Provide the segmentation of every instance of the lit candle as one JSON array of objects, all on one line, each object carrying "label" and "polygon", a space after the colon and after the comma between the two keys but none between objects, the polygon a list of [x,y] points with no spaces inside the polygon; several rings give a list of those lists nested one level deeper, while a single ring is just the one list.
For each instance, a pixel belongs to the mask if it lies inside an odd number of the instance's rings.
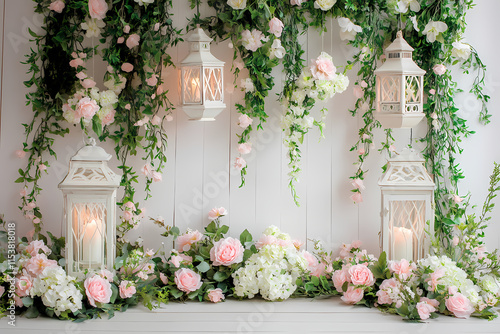
[{"label": "lit candle", "polygon": [[91,265],[94,264],[100,264],[102,260],[102,248],[103,242],[101,234],[102,234],[102,224],[100,220],[92,220],[86,224],[84,228],[83,249],[83,263]]},{"label": "lit candle", "polygon": [[413,259],[413,234],[411,230],[403,227],[393,227],[394,241],[394,249],[393,260],[398,260],[405,259],[409,261]]}]

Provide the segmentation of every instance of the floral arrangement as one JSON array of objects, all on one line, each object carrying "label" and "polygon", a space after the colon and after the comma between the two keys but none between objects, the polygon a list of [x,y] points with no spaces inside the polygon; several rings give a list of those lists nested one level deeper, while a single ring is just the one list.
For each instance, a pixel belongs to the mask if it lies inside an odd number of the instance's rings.
[{"label": "floral arrangement", "polygon": [[289,166],[291,170],[289,174],[290,178],[290,187],[295,201],[297,205],[299,204],[297,195],[295,190],[294,183],[298,181],[298,177],[300,170],[300,154],[299,143],[303,143],[303,138],[314,125],[319,127],[321,134],[325,125],[324,120],[328,112],[326,108],[321,109],[321,120],[314,119],[310,112],[315,105],[317,99],[324,101],[332,98],[335,94],[344,92],[349,84],[349,79],[343,74],[337,74],[335,65],[331,56],[323,51],[316,59],[312,60],[310,66],[304,68],[296,82],[288,87],[283,96],[282,104],[284,109],[283,124],[283,129],[285,132],[284,144],[288,147]]}]

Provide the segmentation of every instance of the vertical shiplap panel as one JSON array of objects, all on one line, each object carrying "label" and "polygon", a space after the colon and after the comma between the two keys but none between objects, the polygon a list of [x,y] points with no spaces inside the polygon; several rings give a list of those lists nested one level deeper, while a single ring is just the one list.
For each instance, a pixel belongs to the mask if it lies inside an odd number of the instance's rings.
[{"label": "vertical shiplap panel", "polygon": [[[307,189],[307,239],[318,239],[323,241],[324,245],[329,245],[331,242],[331,232],[332,226],[331,222],[332,190],[331,186],[332,182],[332,161],[331,157],[332,153],[331,146],[334,140],[332,130],[332,119],[335,117],[332,103],[323,103],[320,100],[312,111],[312,116],[316,119],[320,119],[320,110],[324,107],[328,109],[330,113],[325,121],[326,125],[324,132],[325,138],[320,139],[320,131],[315,127],[309,131],[308,152],[308,173],[309,175]],[[307,34],[311,37],[307,39],[307,53],[305,59],[313,59],[319,56],[320,52],[322,51],[332,54],[332,46],[331,33],[330,29],[320,37],[318,29],[310,28]],[[307,245],[309,250],[313,249],[313,243],[308,240]]]},{"label": "vertical shiplap panel", "polygon": [[281,138],[282,134],[281,122],[282,108],[277,95],[281,92],[283,87],[282,66],[277,66],[272,73],[275,85],[266,100],[266,112],[269,116],[266,123],[264,123],[264,131],[259,131],[254,137],[253,145],[254,153],[259,156],[256,162],[257,184],[256,191],[256,222],[252,228],[255,238],[259,237],[263,230],[269,226],[274,225],[278,226],[280,223],[280,212],[279,199],[281,195],[281,183],[282,175],[281,160],[283,147]]}]

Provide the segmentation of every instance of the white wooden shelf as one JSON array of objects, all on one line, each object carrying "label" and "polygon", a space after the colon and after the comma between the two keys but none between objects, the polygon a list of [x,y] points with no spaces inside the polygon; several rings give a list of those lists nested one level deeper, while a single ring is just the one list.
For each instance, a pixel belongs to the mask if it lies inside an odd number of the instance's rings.
[{"label": "white wooden shelf", "polygon": [[78,324],[46,318],[30,319],[17,317],[16,327],[8,326],[5,318],[0,321],[0,333],[27,334],[40,333],[44,334],[127,333],[293,333],[369,333],[428,334],[437,333],[442,334],[471,333],[500,333],[500,320],[489,321],[473,318],[466,320],[442,316],[424,323],[407,323],[397,316],[382,313],[378,310],[357,306],[349,306],[342,303],[339,298],[317,300],[305,299],[292,299],[282,302],[273,303],[260,300],[241,301],[229,300],[223,303],[215,304],[190,302],[182,304],[172,302],[151,312],[140,305],[123,313],[116,313],[115,318],[93,320]]}]

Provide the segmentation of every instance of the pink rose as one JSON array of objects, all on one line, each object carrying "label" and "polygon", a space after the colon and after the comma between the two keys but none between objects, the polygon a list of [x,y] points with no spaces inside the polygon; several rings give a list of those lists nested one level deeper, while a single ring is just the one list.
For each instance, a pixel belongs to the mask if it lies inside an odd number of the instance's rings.
[{"label": "pink rose", "polygon": [[153,181],[156,182],[161,182],[162,180],[162,174],[156,171],[153,171],[152,176]]},{"label": "pink rose", "polygon": [[447,69],[445,65],[441,64],[436,64],[435,66],[434,64],[433,70],[436,75],[443,75],[446,71]]},{"label": "pink rose", "polygon": [[474,312],[474,308],[469,300],[465,296],[460,293],[455,293],[454,295],[447,298],[445,304],[447,309],[451,312],[458,318],[462,318],[466,319],[470,317],[470,315]]},{"label": "pink rose", "polygon": [[151,78],[146,79],[146,83],[150,86],[156,86],[158,82],[158,75],[154,74],[150,77]]},{"label": "pink rose", "polygon": [[310,273],[310,274],[314,276],[319,277],[324,274],[324,264],[319,262],[317,258],[313,255],[307,251],[303,250],[301,254],[302,254],[307,261],[308,263],[307,269]]},{"label": "pink rose", "polygon": [[14,152],[17,158],[21,159],[25,157],[26,153],[24,150],[17,150]]},{"label": "pink rose", "polygon": [[41,274],[45,268],[50,267],[56,267],[58,266],[57,261],[53,260],[49,260],[45,254],[38,254],[26,261],[25,267],[28,272],[31,276],[35,277]]},{"label": "pink rose", "polygon": [[177,237],[177,242],[178,246],[177,249],[182,252],[183,251],[188,251],[191,247],[191,245],[203,239],[203,234],[202,234],[197,230],[193,231],[189,231],[184,234]]},{"label": "pink rose", "polygon": [[247,29],[242,32],[241,31],[242,46],[246,48],[248,50],[254,52],[262,46],[262,41],[265,37],[263,33],[260,31],[256,29],[254,29],[251,31]]},{"label": "pink rose", "polygon": [[65,7],[65,3],[64,2],[60,0],[56,0],[51,3],[48,8],[58,13],[62,13],[62,12]]},{"label": "pink rose", "polygon": [[130,110],[131,109],[131,105],[130,104],[126,104],[125,107],[126,110]]},{"label": "pink rose", "polygon": [[117,44],[121,44],[125,41],[124,37],[119,37],[117,40]]},{"label": "pink rose", "polygon": [[92,88],[95,87],[96,83],[95,81],[89,78],[87,78],[82,81],[82,86],[86,89]]},{"label": "pink rose", "polygon": [[107,2],[104,0],[89,0],[88,6],[89,8],[89,14],[91,18],[102,20],[105,18],[108,7]]},{"label": "pink rose", "polygon": [[78,58],[71,60],[69,63],[70,66],[76,68],[79,66],[84,66],[84,61],[82,59]]},{"label": "pink rose", "polygon": [[352,242],[351,245],[351,249],[359,249],[361,247],[362,243],[362,241],[360,240],[356,240]]},{"label": "pink rose", "polygon": [[162,273],[160,273],[160,279],[164,285],[167,285],[168,281],[168,280],[167,276]]},{"label": "pink rose", "polygon": [[154,26],[154,31],[158,31],[160,28],[160,23],[156,23]]},{"label": "pink rose", "polygon": [[453,195],[453,199],[456,204],[457,204],[461,203],[464,199],[457,195]]},{"label": "pink rose", "polygon": [[31,210],[35,208],[36,207],[36,203],[33,201],[34,202],[29,202],[26,206],[28,210]]},{"label": "pink rose", "polygon": [[213,303],[216,303],[221,301],[225,299],[225,297],[221,289],[220,288],[216,288],[208,291],[208,296],[209,300]]},{"label": "pink rose", "polygon": [[113,282],[113,281],[115,274],[112,272],[106,269],[101,269],[97,274],[104,279],[105,279],[109,282]]},{"label": "pink rose", "polygon": [[454,245],[455,247],[459,244],[459,240],[458,236],[454,236],[452,240],[453,247]]},{"label": "pink rose", "polygon": [[436,90],[434,89],[430,89],[429,92],[432,96],[433,95],[436,93]]},{"label": "pink rose", "polygon": [[95,302],[105,304],[109,303],[112,294],[111,285],[108,281],[97,275],[87,278],[84,282],[85,291],[90,304],[90,305],[97,307]]},{"label": "pink rose", "polygon": [[367,85],[366,81],[363,80],[360,84],[361,87],[363,88],[367,88],[368,84]]},{"label": "pink rose", "polygon": [[381,289],[376,293],[376,294],[378,298],[378,304],[391,304],[394,302],[391,298],[389,293],[398,293],[399,291],[399,284],[394,277],[390,279],[387,279],[383,281],[379,288]]},{"label": "pink rose", "polygon": [[122,299],[131,298],[136,292],[136,288],[133,284],[132,282],[126,281],[122,281],[119,286],[119,292],[120,296]]},{"label": "pink rose", "polygon": [[111,109],[103,116],[101,121],[102,125],[106,126],[107,125],[111,124],[114,122],[114,118],[116,111],[117,110]]},{"label": "pink rose", "polygon": [[364,93],[362,89],[359,85],[355,85],[353,88],[353,93],[356,99],[361,99],[364,95]]},{"label": "pink rose", "polygon": [[350,198],[356,203],[360,203],[363,202],[363,198],[361,192],[354,192],[351,196]]},{"label": "pink rose", "polygon": [[15,279],[16,280],[16,284],[15,282],[17,296],[21,297],[25,297],[28,296],[31,289],[33,285],[32,283],[32,279],[29,275],[25,274]]},{"label": "pink rose", "polygon": [[83,97],[78,103],[76,107],[76,111],[77,113],[80,117],[84,117],[86,119],[92,119],[93,116],[99,111],[99,107],[96,102],[96,101],[91,99],[88,97]]},{"label": "pink rose", "polygon": [[19,193],[21,197],[26,197],[27,195],[27,190],[28,189],[24,188],[19,192],[21,193]]},{"label": "pink rose", "polygon": [[46,165],[42,163],[43,164],[39,164],[38,167],[38,168],[40,171],[44,171],[48,168],[47,167]]},{"label": "pink rose", "polygon": [[127,38],[126,43],[127,47],[130,49],[139,45],[140,37],[139,35],[134,33],[135,34],[132,34]]},{"label": "pink rose", "polygon": [[128,25],[124,26],[123,31],[124,33],[128,34],[130,31],[130,27],[131,26]]},{"label": "pink rose", "polygon": [[126,72],[128,73],[133,71],[134,67],[133,65],[127,62],[125,63],[123,63],[121,67],[122,71]]},{"label": "pink rose", "polygon": [[161,124],[162,120],[159,116],[156,115],[152,118],[151,123],[152,125],[156,125],[157,126]]},{"label": "pink rose", "polygon": [[269,33],[274,34],[277,38],[281,37],[284,26],[283,22],[277,18],[275,17],[269,21]]},{"label": "pink rose", "polygon": [[202,284],[200,275],[194,272],[192,269],[183,268],[176,271],[174,275],[174,280],[176,284],[178,289],[182,291],[187,293],[195,291],[201,288]]},{"label": "pink rose", "polygon": [[219,217],[224,216],[228,214],[227,210],[223,207],[219,207],[219,208],[216,207],[209,211],[208,216],[209,219],[212,220],[218,219]]},{"label": "pink rose", "polygon": [[156,94],[161,95],[164,91],[164,89],[161,85],[157,87]]},{"label": "pink rose", "polygon": [[373,274],[370,269],[368,269],[365,265],[359,264],[361,265],[355,265],[349,268],[348,272],[350,276],[352,283],[352,284],[357,285],[372,286],[375,282],[375,280]]},{"label": "pink rose", "polygon": [[430,274],[430,277],[425,280],[429,285],[428,290],[431,291],[435,291],[436,288],[439,282],[438,282],[440,278],[442,278],[445,274],[445,273],[444,269],[440,268],[441,269],[438,269],[434,272]]},{"label": "pink rose", "polygon": [[388,149],[390,152],[395,152],[396,150],[396,149],[395,145],[390,145]]},{"label": "pink rose", "polygon": [[40,218],[36,217],[38,218],[34,218],[33,220],[33,224],[37,225],[40,224],[41,221]]},{"label": "pink rose", "polygon": [[337,291],[341,293],[343,292],[342,288],[345,283],[347,280],[346,272],[343,270],[335,270],[332,276],[332,280]]},{"label": "pink rose", "polygon": [[84,72],[80,71],[82,72],[77,73],[76,76],[78,79],[82,80],[88,77],[87,76]]},{"label": "pink rose", "polygon": [[405,259],[400,260],[402,261],[391,261],[388,266],[391,272],[398,274],[399,278],[403,279],[404,280],[408,279],[412,274],[413,270],[417,269],[416,268],[415,264],[411,264]]},{"label": "pink rose", "polygon": [[239,170],[241,170],[246,167],[246,161],[242,158],[241,157],[237,157],[235,160],[234,167]]},{"label": "pink rose", "polygon": [[248,115],[244,114],[243,114],[239,116],[239,121],[238,125],[242,128],[245,129],[250,125],[253,123],[253,119],[251,119]]},{"label": "pink rose", "polygon": [[240,154],[249,154],[251,152],[252,148],[252,144],[250,143],[242,143],[238,145],[238,150]]},{"label": "pink rose", "polygon": [[150,177],[152,176],[152,166],[149,164],[145,164],[141,169],[141,171],[145,176]]},{"label": "pink rose", "polygon": [[214,244],[210,251],[210,259],[213,263],[214,266],[229,266],[233,264],[242,262],[243,258],[244,248],[239,240],[231,237],[227,237],[229,238],[224,238],[214,243]]},{"label": "pink rose", "polygon": [[362,300],[363,296],[364,296],[364,292],[362,288],[356,288],[352,285],[349,285],[349,286],[346,292],[344,292],[343,296],[340,298],[346,303],[351,304],[355,304]]},{"label": "pink rose", "polygon": [[430,299],[426,297],[421,297],[420,300],[421,301],[425,302],[437,309],[439,307],[440,303],[435,299]]},{"label": "pink rose", "polygon": [[123,215],[123,219],[127,221],[131,220],[133,217],[133,213],[130,211],[124,211]]},{"label": "pink rose", "polygon": [[424,301],[420,301],[422,302],[417,303],[416,307],[421,320],[425,320],[429,318],[431,313],[436,311],[436,309],[431,305]]},{"label": "pink rose", "polygon": [[363,185],[363,180],[359,178],[355,178],[351,184],[355,189],[357,189],[364,190],[365,188],[364,183]]},{"label": "pink rose", "polygon": [[322,53],[318,58],[312,61],[311,70],[312,75],[315,79],[322,80],[332,80],[335,75],[336,68],[332,61],[331,57],[324,53]]},{"label": "pink rose", "polygon": [[46,246],[42,240],[34,240],[27,246],[25,250],[33,257],[37,255],[39,252],[39,250],[43,250],[41,251],[46,254],[50,254],[51,253],[50,249]]},{"label": "pink rose", "polygon": [[261,249],[263,247],[267,245],[271,245],[278,244],[278,242],[277,238],[271,235],[262,235],[259,240],[256,244],[257,249]]},{"label": "pink rose", "polygon": [[364,155],[366,152],[364,148],[361,148],[357,151],[358,155]]}]

